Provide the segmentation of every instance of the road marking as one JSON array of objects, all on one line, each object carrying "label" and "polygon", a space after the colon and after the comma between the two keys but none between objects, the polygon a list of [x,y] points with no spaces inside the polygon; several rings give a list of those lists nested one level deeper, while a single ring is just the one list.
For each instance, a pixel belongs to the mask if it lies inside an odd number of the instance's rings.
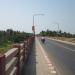
[{"label": "road marking", "polygon": [[[69,50],[70,51],[71,51],[75,52],[75,50],[71,49],[72,48],[66,47],[64,46],[59,44],[53,43],[54,44],[60,47],[62,47]],[[64,44],[63,41],[62,43]],[[52,40],[52,39],[51,38],[51,40]],[[55,41],[55,40],[54,39],[54,41]],[[56,41],[57,41],[57,40],[56,39]],[[51,41],[51,43],[52,43],[52,42]]]},{"label": "road marking", "polygon": [[71,51],[75,52],[75,50],[72,49],[64,46],[62,45],[57,44],[59,45],[57,45],[56,43],[57,46],[62,47],[69,50],[70,51]]},{"label": "road marking", "polygon": [[55,68],[49,59],[46,53],[40,43],[38,41],[38,43],[40,47],[42,52],[47,64],[49,71],[51,74],[55,74],[56,75],[57,71],[56,73]]},{"label": "road marking", "polygon": [[56,71],[51,71],[51,73],[56,74]]},{"label": "road marking", "polygon": [[75,52],[75,50],[72,49],[64,46],[62,44],[61,47],[65,47],[64,48],[69,50]]},{"label": "road marking", "polygon": [[48,64],[49,67],[53,66],[51,65],[53,64]]}]

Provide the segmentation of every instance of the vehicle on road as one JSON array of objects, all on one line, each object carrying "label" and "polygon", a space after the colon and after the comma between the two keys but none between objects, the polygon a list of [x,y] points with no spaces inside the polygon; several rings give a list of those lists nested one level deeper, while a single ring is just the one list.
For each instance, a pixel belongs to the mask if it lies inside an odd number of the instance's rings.
[{"label": "vehicle on road", "polygon": [[45,37],[41,37],[42,44],[43,43],[45,42]]}]

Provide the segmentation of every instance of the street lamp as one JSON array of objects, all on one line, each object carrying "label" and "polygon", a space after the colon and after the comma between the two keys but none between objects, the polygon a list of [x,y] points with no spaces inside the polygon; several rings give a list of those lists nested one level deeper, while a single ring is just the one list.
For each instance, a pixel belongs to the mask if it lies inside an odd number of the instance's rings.
[{"label": "street lamp", "polygon": [[57,36],[59,33],[59,23],[55,22],[54,24],[58,25],[57,26]]},{"label": "street lamp", "polygon": [[35,36],[35,27],[34,22],[35,16],[44,16],[44,14],[34,14],[33,17],[33,24],[32,29]]}]

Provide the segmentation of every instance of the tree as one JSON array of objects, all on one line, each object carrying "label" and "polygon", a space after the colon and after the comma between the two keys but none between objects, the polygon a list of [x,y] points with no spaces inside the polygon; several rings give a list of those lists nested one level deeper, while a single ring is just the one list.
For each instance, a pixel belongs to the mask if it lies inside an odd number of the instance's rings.
[{"label": "tree", "polygon": [[60,30],[59,32],[55,31],[50,31],[48,28],[47,31],[42,31],[41,30],[40,35],[45,36],[50,36],[57,37],[55,36],[64,37],[73,38],[71,37],[75,38],[75,34],[67,33],[68,32],[63,32]]}]

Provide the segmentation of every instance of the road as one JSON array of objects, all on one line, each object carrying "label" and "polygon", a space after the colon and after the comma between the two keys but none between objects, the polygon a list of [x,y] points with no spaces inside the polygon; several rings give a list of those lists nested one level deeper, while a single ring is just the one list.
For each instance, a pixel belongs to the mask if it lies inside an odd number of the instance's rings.
[{"label": "road", "polygon": [[52,60],[53,64],[54,64],[59,75],[75,75],[75,46],[73,45],[68,44],[60,42],[59,42],[46,38],[46,40],[44,44],[41,43],[45,50],[45,51],[47,54],[50,60]]}]

